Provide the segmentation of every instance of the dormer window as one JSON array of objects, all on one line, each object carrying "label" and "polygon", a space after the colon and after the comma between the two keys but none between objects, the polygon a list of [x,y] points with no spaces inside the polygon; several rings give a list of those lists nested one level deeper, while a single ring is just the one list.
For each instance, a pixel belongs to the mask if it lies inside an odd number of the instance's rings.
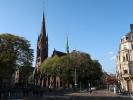
[{"label": "dormer window", "polygon": [[126,40],[128,40],[128,38],[130,37],[126,36]]}]

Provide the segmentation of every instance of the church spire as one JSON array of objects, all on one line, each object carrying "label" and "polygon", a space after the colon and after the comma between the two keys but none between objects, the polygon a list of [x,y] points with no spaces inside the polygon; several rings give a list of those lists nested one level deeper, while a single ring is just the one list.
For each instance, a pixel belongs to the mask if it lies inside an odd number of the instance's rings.
[{"label": "church spire", "polygon": [[46,32],[45,19],[44,12],[43,10],[43,14],[42,23],[41,32],[41,36],[46,37]]},{"label": "church spire", "polygon": [[66,45],[66,52],[69,53],[69,45],[68,40],[68,36],[67,34]]}]

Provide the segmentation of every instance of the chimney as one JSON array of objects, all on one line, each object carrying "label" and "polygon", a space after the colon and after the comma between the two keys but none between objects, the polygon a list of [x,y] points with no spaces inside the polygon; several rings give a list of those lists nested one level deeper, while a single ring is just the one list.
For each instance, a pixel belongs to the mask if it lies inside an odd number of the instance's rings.
[{"label": "chimney", "polygon": [[130,24],[130,27],[132,33],[133,31],[133,24]]}]

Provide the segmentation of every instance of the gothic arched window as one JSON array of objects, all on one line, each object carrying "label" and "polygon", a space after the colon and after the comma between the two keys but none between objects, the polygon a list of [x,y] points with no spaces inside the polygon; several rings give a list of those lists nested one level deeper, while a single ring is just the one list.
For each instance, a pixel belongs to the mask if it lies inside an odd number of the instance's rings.
[{"label": "gothic arched window", "polygon": [[123,62],[125,62],[125,57],[123,57]]},{"label": "gothic arched window", "polygon": [[126,61],[128,61],[128,54],[126,54]]}]

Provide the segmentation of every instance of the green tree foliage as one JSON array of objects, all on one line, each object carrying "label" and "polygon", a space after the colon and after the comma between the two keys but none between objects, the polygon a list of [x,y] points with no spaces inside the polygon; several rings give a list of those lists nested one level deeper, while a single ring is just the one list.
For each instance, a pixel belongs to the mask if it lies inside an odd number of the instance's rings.
[{"label": "green tree foliage", "polygon": [[49,58],[42,63],[40,69],[42,76],[43,74],[52,75],[53,76],[58,75],[59,69],[59,64],[60,60],[59,62],[60,58],[57,56],[53,56],[55,57]]},{"label": "green tree foliage", "polygon": [[74,73],[74,69],[75,65],[76,61],[75,63],[76,60],[72,58],[70,54],[67,55],[60,58],[61,59],[59,63],[60,63],[60,77],[62,80],[63,84],[68,83],[74,84],[73,81]]},{"label": "green tree foliage", "polygon": [[34,68],[30,66],[21,66],[19,69],[20,79],[20,83],[23,83],[24,85],[28,83],[29,80],[28,80],[31,75],[32,77],[32,75]]},{"label": "green tree foliage", "polygon": [[89,81],[90,83],[94,84],[96,80],[100,80],[100,78],[102,74],[102,68],[100,64],[97,60],[92,60],[89,54],[82,52],[76,51],[74,51],[66,55],[61,57],[55,56],[51,58],[49,58],[46,60],[44,62],[41,66],[40,69],[41,73],[46,73],[52,76],[57,75],[60,77],[64,84],[65,83],[74,84],[75,72],[75,68],[76,70],[77,78],[77,82],[85,85],[86,86],[87,86]]},{"label": "green tree foliage", "polygon": [[19,68],[26,67],[30,67],[32,66],[33,56],[33,51],[30,47],[30,42],[24,38],[22,37],[17,36],[10,34],[6,33],[8,34],[0,34],[0,79],[2,79],[6,78],[10,79],[13,73],[15,73],[15,70]]}]

